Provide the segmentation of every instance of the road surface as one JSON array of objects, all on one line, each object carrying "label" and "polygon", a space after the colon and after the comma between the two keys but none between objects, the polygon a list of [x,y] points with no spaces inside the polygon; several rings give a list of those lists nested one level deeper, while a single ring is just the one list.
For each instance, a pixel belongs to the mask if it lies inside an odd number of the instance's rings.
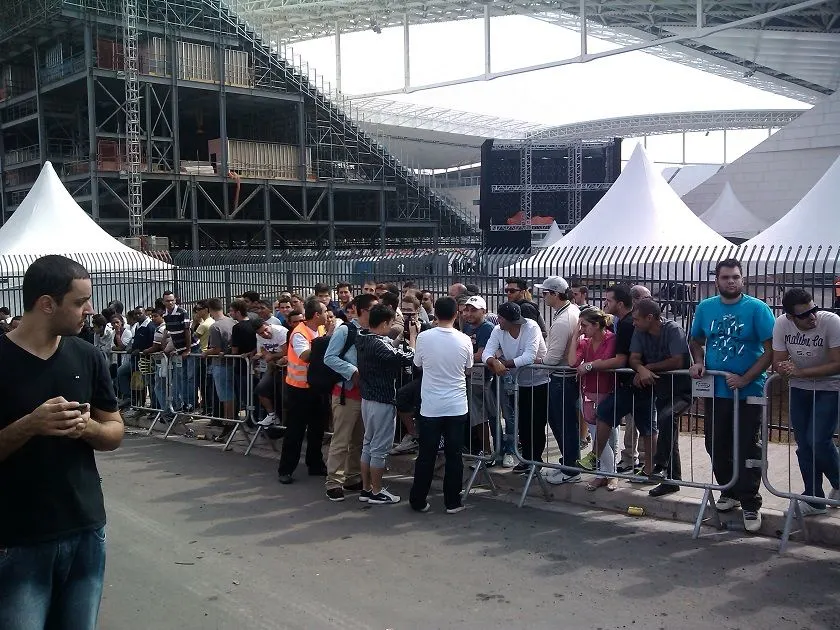
[{"label": "road surface", "polygon": [[[565,630],[613,628],[662,629],[840,628],[840,553],[793,544],[786,556],[777,555],[775,540],[747,538],[744,533],[706,531],[703,539],[693,541],[687,524],[658,522],[564,505],[518,509],[506,500],[475,498],[461,515],[445,515],[440,495],[432,496],[433,512],[415,515],[406,505],[369,507],[352,500],[332,504],[323,497],[323,480],[301,476],[291,487],[277,484],[274,461],[144,437],[128,437],[119,451],[98,455],[109,517],[106,582],[100,618],[102,630],[319,629],[551,628]],[[394,481],[390,489],[406,497],[408,482]]]}]

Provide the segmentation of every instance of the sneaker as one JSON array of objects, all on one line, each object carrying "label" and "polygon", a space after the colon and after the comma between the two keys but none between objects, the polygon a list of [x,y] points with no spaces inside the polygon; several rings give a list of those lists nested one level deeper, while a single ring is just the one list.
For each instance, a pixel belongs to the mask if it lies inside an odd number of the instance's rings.
[{"label": "sneaker", "polygon": [[556,472],[560,474],[555,474],[550,476],[546,476],[545,479],[549,484],[556,485],[567,484],[580,482],[583,477],[579,474],[568,474],[561,471]]},{"label": "sneaker", "polygon": [[[802,500],[798,500],[798,504],[801,515],[804,517],[827,514],[827,509],[825,506],[821,507],[816,507],[807,502]],[[788,513],[788,509],[784,511],[784,516],[787,517]]]},{"label": "sneaker", "polygon": [[393,448],[391,450],[389,454],[393,456],[398,455],[417,452],[418,448],[418,444],[417,437],[410,434],[406,434],[400,443]]},{"label": "sneaker", "polygon": [[591,452],[582,458],[576,461],[577,466],[585,470],[592,471],[596,470],[597,460],[594,452]]},{"label": "sneaker", "polygon": [[329,500],[335,502],[340,502],[345,500],[345,494],[342,488],[331,488],[326,491],[326,495]]},{"label": "sneaker", "polygon": [[292,475],[278,475],[278,480],[281,484],[286,485],[293,483],[293,479]]},{"label": "sneaker", "polygon": [[378,505],[385,504],[396,504],[400,502],[400,497],[389,492],[383,488],[379,493],[375,494],[371,493],[367,501],[370,504]]},{"label": "sneaker", "polygon": [[412,505],[412,509],[417,512],[422,513],[427,513],[430,511],[431,507],[430,503],[426,502],[424,506],[420,508],[418,508]]},{"label": "sneaker", "polygon": [[267,414],[263,419],[257,422],[257,425],[264,427],[268,427],[272,426],[275,422],[276,416],[274,412]]},{"label": "sneaker", "polygon": [[629,464],[621,464],[617,466],[616,472],[622,474],[636,474],[641,469],[640,464],[636,463],[631,465]]},{"label": "sneaker", "polygon": [[579,443],[579,447],[581,450],[585,448],[590,444],[591,440],[591,436],[587,435],[585,438],[581,438]]},{"label": "sneaker", "polygon": [[680,487],[677,485],[666,483],[661,483],[653,488],[648,492],[649,496],[654,497],[659,497],[664,496],[668,494],[674,493],[679,491]]},{"label": "sneaker", "polygon": [[505,454],[502,461],[502,468],[509,469],[514,468],[517,464],[516,460],[513,455],[509,454]]},{"label": "sneaker", "polygon": [[358,498],[359,502],[367,503],[372,495],[371,490],[368,490],[362,489]]},{"label": "sneaker", "polygon": [[461,505],[454,508],[447,508],[446,511],[447,514],[456,514],[461,512],[465,510],[466,508],[465,506]]},{"label": "sneaker", "polygon": [[730,497],[721,496],[717,501],[715,505],[718,512],[727,512],[737,507],[741,507],[741,502]]},{"label": "sneaker", "polygon": [[530,468],[529,464],[519,463],[513,467],[512,472],[515,474],[527,474]]},{"label": "sneaker", "polygon": [[746,532],[756,533],[760,530],[762,522],[761,512],[757,510],[743,510],[743,521]]}]

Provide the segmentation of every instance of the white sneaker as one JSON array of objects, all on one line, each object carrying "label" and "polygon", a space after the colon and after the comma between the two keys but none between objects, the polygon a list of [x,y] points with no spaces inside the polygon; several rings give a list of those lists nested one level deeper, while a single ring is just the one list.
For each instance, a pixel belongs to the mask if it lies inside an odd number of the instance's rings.
[{"label": "white sneaker", "polygon": [[389,455],[398,455],[416,452],[418,449],[417,437],[407,433],[403,438],[401,442],[390,451]]},{"label": "white sneaker", "polygon": [[276,418],[275,413],[268,413],[263,419],[257,422],[258,425],[264,427],[269,427],[274,425]]},{"label": "white sneaker", "polygon": [[762,521],[762,517],[760,511],[743,510],[743,522],[746,531],[750,533],[757,533],[761,529]]},{"label": "white sneaker", "polygon": [[505,454],[502,463],[502,467],[507,469],[512,468],[516,466],[517,462],[515,458],[512,454]]},{"label": "white sneaker", "polygon": [[367,502],[370,504],[378,505],[387,504],[396,504],[400,502],[400,497],[389,492],[383,488],[379,493],[370,495]]},{"label": "white sneaker", "polygon": [[741,502],[732,498],[721,496],[717,501],[715,505],[718,512],[727,512],[737,507],[741,507]]},{"label": "white sneaker", "polygon": [[446,511],[447,514],[456,514],[461,512],[465,510],[467,508],[466,507],[462,505],[454,508],[447,508]]},{"label": "white sneaker", "polygon": [[545,479],[549,484],[558,485],[572,483],[577,483],[582,480],[582,476],[579,474],[567,474],[559,470],[557,470],[555,474],[550,476],[546,476]]},{"label": "white sneaker", "polygon": [[[801,515],[804,517],[827,514],[827,510],[826,507],[819,508],[815,507],[803,500],[798,500],[798,504]],[[784,516],[787,517],[788,513],[788,509],[784,511]]]},{"label": "white sneaker", "polygon": [[[832,489],[829,493],[829,494],[828,498],[836,501],[840,501],[840,488],[832,488]],[[828,506],[831,507],[838,507],[836,506]]]}]

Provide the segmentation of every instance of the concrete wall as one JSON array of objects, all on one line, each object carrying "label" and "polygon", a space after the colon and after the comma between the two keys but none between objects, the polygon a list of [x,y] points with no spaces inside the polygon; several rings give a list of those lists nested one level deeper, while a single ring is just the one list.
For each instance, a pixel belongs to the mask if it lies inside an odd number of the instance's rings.
[{"label": "concrete wall", "polygon": [[774,222],[788,212],[813,186],[840,155],[840,91],[817,104],[813,109],[807,112],[683,197],[683,201],[696,213],[700,214],[710,207],[721,193],[724,183],[730,181],[736,195],[745,206],[758,216]]},{"label": "concrete wall", "polygon": [[480,186],[454,186],[446,189],[447,194],[472,212],[478,219],[479,215],[479,206],[472,203],[480,198]]}]

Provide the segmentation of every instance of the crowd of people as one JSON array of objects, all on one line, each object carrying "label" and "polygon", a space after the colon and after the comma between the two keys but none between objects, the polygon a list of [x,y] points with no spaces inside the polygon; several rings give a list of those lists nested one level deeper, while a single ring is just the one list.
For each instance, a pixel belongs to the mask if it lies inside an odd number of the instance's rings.
[{"label": "crowd of people", "polygon": [[[278,467],[278,481],[293,484],[304,444],[307,474],[325,477],[325,494],[333,502],[352,494],[371,505],[397,503],[401,499],[382,485],[388,456],[418,453],[410,505],[423,512],[438,451],[446,453],[444,496],[447,511],[459,511],[464,452],[521,475],[541,467],[549,484],[578,483],[588,471],[587,490],[617,490],[621,473],[656,497],[678,492],[682,475],[679,446],[680,421],[693,402],[692,378],[704,378],[706,370],[726,372],[727,376],[714,376],[713,397],[705,402],[706,445],[718,484],[726,485],[738,464],[737,484],[722,493],[716,504],[719,512],[741,507],[746,530],[757,531],[761,524],[760,468],[747,464],[761,458],[759,435],[764,381],[770,368],[791,380],[790,419],[807,496],[825,497],[821,477],[828,479],[831,499],[840,498],[840,462],[833,439],[837,426],[840,362],[840,316],[818,308],[804,289],[789,289],[783,299],[784,314],[776,319],[767,304],[746,294],[740,262],[730,259],[716,265],[717,296],[699,302],[689,332],[667,317],[647,287],[616,284],[604,289],[602,309],[590,304],[587,286],[555,276],[531,287],[522,277],[505,279],[505,298],[492,313],[477,287],[456,283],[440,298],[408,281],[401,285],[366,281],[355,296],[351,283],[315,284],[310,295],[283,292],[274,302],[248,291],[226,305],[214,297],[185,308],[167,291],[153,307],[128,310],[116,300],[92,318],[80,335],[108,356],[120,407],[127,413],[162,413],[165,420],[206,416],[221,430],[214,439],[226,442],[237,423],[260,425],[270,438],[283,438]],[[551,430],[560,452],[560,462],[546,465],[547,428]],[[825,504],[813,500],[799,505],[805,516],[826,513]],[[737,403],[740,452],[734,454],[732,436]],[[16,322],[7,309],[0,309],[0,324],[13,328]]]}]

